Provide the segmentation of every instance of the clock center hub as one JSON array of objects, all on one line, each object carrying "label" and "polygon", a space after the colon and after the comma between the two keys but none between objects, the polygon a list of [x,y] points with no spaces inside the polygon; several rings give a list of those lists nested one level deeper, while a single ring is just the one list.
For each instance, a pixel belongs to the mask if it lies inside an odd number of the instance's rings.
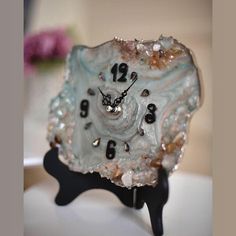
[{"label": "clock center hub", "polygon": [[112,114],[115,115],[119,114],[122,110],[121,106],[119,106],[113,107],[109,105],[109,106],[106,107],[106,110],[107,112]]}]

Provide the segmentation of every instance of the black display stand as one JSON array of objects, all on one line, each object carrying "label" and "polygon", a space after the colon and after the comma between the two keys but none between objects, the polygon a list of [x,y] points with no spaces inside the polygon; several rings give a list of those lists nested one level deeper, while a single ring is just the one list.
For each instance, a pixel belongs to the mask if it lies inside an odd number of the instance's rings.
[{"label": "black display stand", "polygon": [[61,162],[58,158],[58,148],[53,148],[47,152],[44,158],[44,167],[47,172],[58,180],[60,186],[59,191],[55,199],[56,205],[66,205],[73,201],[76,197],[85,191],[92,189],[104,189],[113,192],[120,200],[124,205],[138,209],[141,209],[146,202],[149,211],[153,232],[155,236],[159,236],[163,235],[162,212],[164,206],[168,199],[168,194],[169,190],[168,185],[168,177],[166,172],[164,169],[160,169],[158,173],[159,177],[159,182],[156,187],[148,186],[141,187],[129,189],[120,187],[112,183],[106,178],[101,178],[98,173],[92,173],[84,174],[76,172],[70,171],[66,165]]}]

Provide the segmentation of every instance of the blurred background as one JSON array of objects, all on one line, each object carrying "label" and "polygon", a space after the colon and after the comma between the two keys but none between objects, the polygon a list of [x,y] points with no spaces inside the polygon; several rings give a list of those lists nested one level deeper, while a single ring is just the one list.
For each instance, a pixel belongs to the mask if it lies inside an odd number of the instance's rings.
[{"label": "blurred background", "polygon": [[200,69],[204,86],[204,101],[203,105],[193,118],[191,122],[189,141],[184,157],[179,168],[179,172],[189,172],[200,175],[211,176],[212,122],[212,81],[211,58],[212,4],[210,0],[108,0],[67,0],[24,0],[24,24],[25,40],[24,44],[25,56],[24,105],[24,157],[25,189],[34,184],[49,177],[42,167],[43,156],[49,148],[46,138],[48,111],[48,105],[51,98],[57,94],[63,84],[64,64],[64,59],[67,52],[73,44],[82,44],[93,46],[100,44],[117,36],[126,39],[158,39],[161,33],[165,36],[172,36],[179,40],[193,51],[198,65]]}]

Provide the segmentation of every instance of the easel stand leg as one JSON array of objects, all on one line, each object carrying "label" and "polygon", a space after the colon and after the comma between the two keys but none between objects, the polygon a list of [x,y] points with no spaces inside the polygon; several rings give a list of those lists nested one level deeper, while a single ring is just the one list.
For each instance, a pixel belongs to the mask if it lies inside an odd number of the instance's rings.
[{"label": "easel stand leg", "polygon": [[166,173],[163,169],[159,171],[159,184],[155,187],[147,186],[136,188],[136,202],[133,202],[134,196],[134,188],[129,190],[115,185],[105,178],[101,178],[98,173],[87,174],[83,174],[76,172],[70,171],[66,165],[59,161],[58,156],[58,148],[53,148],[47,152],[44,158],[44,167],[47,172],[58,180],[60,188],[58,193],[55,199],[56,205],[66,205],[73,201],[74,199],[82,193],[90,189],[98,188],[99,189],[104,189],[113,192],[120,200],[123,204],[129,207],[133,207],[137,209],[141,209],[146,202],[149,211],[153,232],[155,236],[159,236],[163,235],[162,212],[163,207],[167,201],[168,197],[168,178]]}]

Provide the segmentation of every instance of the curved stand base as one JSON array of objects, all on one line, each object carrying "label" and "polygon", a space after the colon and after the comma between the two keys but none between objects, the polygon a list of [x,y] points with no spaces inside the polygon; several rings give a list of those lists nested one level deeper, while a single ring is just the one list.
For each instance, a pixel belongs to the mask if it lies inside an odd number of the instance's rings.
[{"label": "curved stand base", "polygon": [[155,236],[159,236],[163,235],[162,210],[164,206],[168,199],[168,178],[167,174],[163,169],[159,170],[159,184],[155,187],[147,186],[136,188],[129,189],[120,187],[112,183],[106,178],[101,178],[98,173],[92,173],[84,174],[76,172],[70,171],[67,166],[62,163],[58,158],[58,148],[53,148],[47,152],[44,158],[44,167],[47,172],[58,180],[60,188],[58,193],[55,199],[56,205],[66,205],[73,201],[75,198],[85,191],[96,188],[100,189],[104,189],[113,192],[120,200],[124,205],[138,209],[141,209],[146,202],[149,211],[153,232]]}]

